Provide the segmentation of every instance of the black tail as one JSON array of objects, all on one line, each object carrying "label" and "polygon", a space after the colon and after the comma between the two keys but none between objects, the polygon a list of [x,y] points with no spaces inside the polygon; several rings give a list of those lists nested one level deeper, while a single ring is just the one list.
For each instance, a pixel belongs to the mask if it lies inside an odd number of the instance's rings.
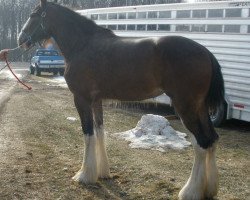
[{"label": "black tail", "polygon": [[206,100],[206,102],[208,106],[211,110],[216,110],[217,107],[223,104],[225,100],[224,97],[225,92],[224,87],[224,82],[222,74],[220,65],[214,55],[210,52],[209,51],[209,55],[212,63],[212,76],[211,80],[210,87]]}]

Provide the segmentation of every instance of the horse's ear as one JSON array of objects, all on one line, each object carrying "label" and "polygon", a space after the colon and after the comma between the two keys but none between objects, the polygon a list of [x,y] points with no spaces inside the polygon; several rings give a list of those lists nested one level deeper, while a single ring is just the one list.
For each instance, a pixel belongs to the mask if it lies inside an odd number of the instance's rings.
[{"label": "horse's ear", "polygon": [[46,7],[47,0],[41,0],[40,3],[41,7],[44,8]]}]

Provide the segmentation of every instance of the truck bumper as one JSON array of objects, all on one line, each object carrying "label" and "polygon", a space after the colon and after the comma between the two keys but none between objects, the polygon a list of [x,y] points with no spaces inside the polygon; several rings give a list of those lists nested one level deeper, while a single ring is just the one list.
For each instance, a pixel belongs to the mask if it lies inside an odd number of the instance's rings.
[{"label": "truck bumper", "polygon": [[63,65],[39,65],[39,68],[42,69],[61,69],[66,67]]}]

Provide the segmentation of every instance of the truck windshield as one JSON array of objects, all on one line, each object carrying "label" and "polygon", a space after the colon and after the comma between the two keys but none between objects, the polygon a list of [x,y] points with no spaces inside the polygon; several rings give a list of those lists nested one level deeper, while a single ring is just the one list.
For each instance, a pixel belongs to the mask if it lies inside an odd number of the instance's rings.
[{"label": "truck windshield", "polygon": [[37,54],[39,56],[58,56],[58,52],[56,51],[38,51]]}]

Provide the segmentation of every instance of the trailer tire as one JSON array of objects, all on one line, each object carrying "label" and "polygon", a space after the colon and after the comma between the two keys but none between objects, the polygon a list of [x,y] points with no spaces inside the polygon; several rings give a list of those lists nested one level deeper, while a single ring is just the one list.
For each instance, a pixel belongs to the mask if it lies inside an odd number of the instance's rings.
[{"label": "trailer tire", "polygon": [[212,122],[215,127],[220,127],[226,119],[226,112],[227,108],[226,103],[224,103],[220,104],[217,108],[216,111],[210,112],[209,111],[210,118]]}]

